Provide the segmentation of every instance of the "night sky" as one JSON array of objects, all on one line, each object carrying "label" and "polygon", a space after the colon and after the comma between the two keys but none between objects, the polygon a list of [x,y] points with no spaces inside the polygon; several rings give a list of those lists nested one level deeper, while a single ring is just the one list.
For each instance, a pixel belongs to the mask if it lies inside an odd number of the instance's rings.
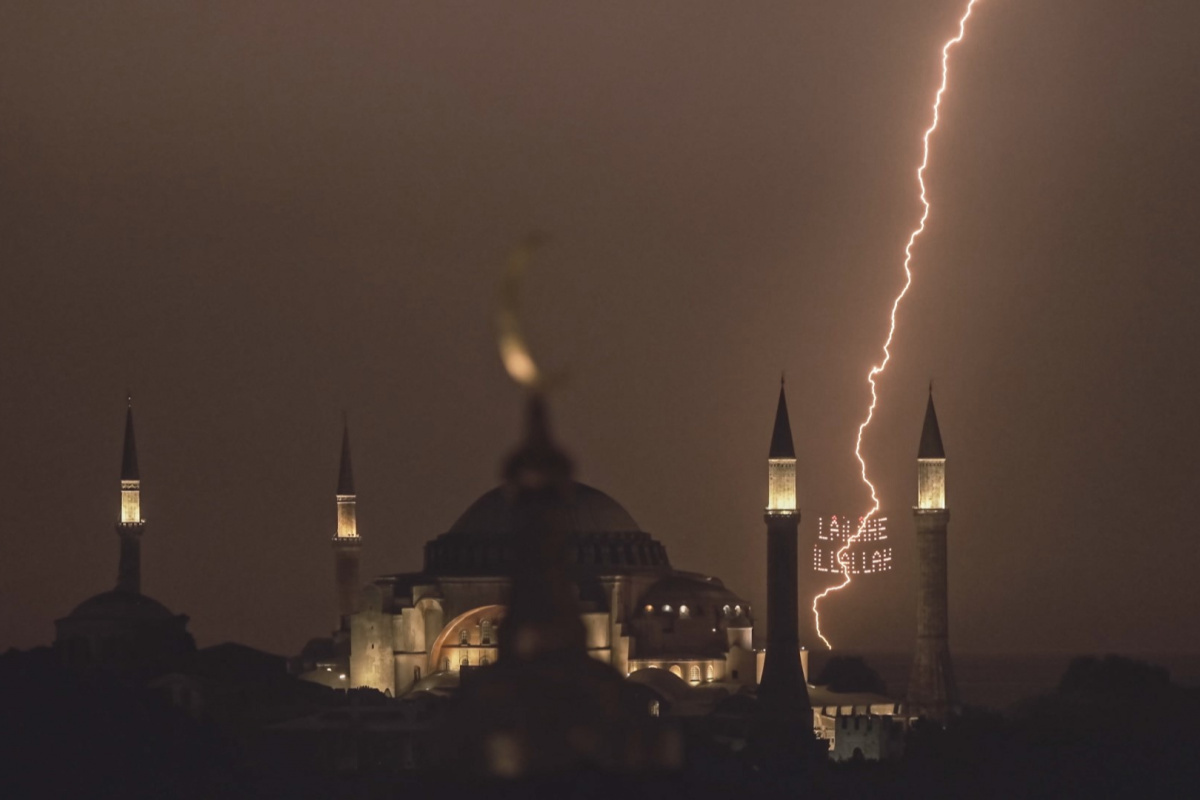
[{"label": "night sky", "polygon": [[[556,430],[583,480],[611,494],[665,544],[676,567],[719,575],[764,617],[766,459],[780,371],[786,369],[800,484],[802,596],[829,580],[808,570],[818,515],[866,510],[852,445],[868,399],[865,372],[879,357],[907,233],[919,216],[914,176],[945,39],[954,34],[962,0],[845,0],[835,3],[359,3],[210,1],[189,3],[3,3],[0,29],[0,648],[50,643],[55,619],[116,581],[119,456],[126,390],[133,391],[143,486],[143,590],[187,615],[200,646],[230,639],[288,654],[335,625],[331,546],[342,409],[351,420],[365,576],[419,569],[424,545],[497,481],[500,458],[516,442],[521,398],[497,360],[491,323],[503,256],[530,229],[548,232],[525,292],[530,343],[544,365],[571,373],[551,404]],[[1195,652],[1199,644],[1197,392],[1200,387],[1200,4],[1192,0],[983,0],[954,61],[928,176],[933,207],[865,449],[889,519],[896,569],[829,602],[824,627],[839,649],[907,651],[915,633],[913,506],[916,447],[931,377],[949,459],[951,648],[958,652]]]}]

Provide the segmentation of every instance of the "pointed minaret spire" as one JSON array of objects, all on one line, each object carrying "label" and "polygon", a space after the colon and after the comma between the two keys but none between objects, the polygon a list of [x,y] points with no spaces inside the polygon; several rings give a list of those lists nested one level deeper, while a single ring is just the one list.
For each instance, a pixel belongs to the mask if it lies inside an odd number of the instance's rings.
[{"label": "pointed minaret spire", "polygon": [[769,459],[795,459],[795,454],[786,400],[784,379],[781,374],[780,390],[774,426],[769,451]]},{"label": "pointed minaret spire", "polygon": [[119,590],[140,594],[140,541],[144,528],[144,521],[141,517],[140,506],[140,477],[136,449],[131,396],[127,395],[127,410],[120,480],[121,498],[121,508],[117,531],[121,541],[117,586]]},{"label": "pointed minaret spire", "polygon": [[131,396],[127,394],[127,410],[121,471],[121,481],[140,481],[137,457]]},{"label": "pointed minaret spire", "polygon": [[796,459],[786,400],[785,387],[781,376],[780,390],[768,457],[769,483],[768,513],[793,513],[797,510],[795,469]]},{"label": "pointed minaret spire", "polygon": [[349,618],[354,612],[359,589],[359,567],[361,540],[357,532],[356,509],[356,494],[354,485],[348,424],[345,413],[343,413],[343,431],[340,466],[336,493],[337,515],[337,528],[333,541],[335,556],[335,582],[340,624],[339,630],[348,630]]},{"label": "pointed minaret spire", "polygon": [[932,396],[930,390],[918,451],[918,509],[945,509],[945,472],[946,458]]},{"label": "pointed minaret spire", "polygon": [[918,453],[918,459],[945,459],[945,454],[932,396],[932,380],[930,383],[928,400]]},{"label": "pointed minaret spire", "polygon": [[345,412],[343,412],[343,435],[337,494],[341,496],[352,496],[356,494],[354,484],[348,423]]}]

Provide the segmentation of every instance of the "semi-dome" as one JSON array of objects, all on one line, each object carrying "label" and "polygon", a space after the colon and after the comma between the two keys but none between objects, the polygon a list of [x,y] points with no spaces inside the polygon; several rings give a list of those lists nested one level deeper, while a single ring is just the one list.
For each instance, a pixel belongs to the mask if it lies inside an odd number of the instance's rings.
[{"label": "semi-dome", "polygon": [[[571,482],[567,494],[569,499],[566,505],[568,533],[602,533],[639,532],[640,528],[630,514],[615,500],[604,492],[579,482]],[[450,533],[483,533],[501,536],[513,533],[513,518],[504,486],[499,486],[487,492],[475,501],[458,519],[450,529]]]},{"label": "semi-dome", "polygon": [[[644,569],[661,569],[670,567],[665,548],[640,528],[631,515],[615,500],[604,492],[582,483],[571,482],[568,489],[565,516],[568,557],[582,573],[601,574]],[[515,528],[515,521],[505,488],[501,486],[487,492],[470,505],[448,531],[425,545],[425,565],[427,573],[449,575],[505,575],[512,571],[515,555],[511,538]]]}]

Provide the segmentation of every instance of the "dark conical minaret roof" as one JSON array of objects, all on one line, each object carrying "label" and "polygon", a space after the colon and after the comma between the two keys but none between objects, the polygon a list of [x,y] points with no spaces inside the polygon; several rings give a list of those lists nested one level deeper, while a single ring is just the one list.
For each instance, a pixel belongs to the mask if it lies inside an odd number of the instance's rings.
[{"label": "dark conical minaret roof", "polygon": [[126,481],[140,480],[135,441],[133,415],[131,398],[127,398],[128,402],[121,472],[121,480]]},{"label": "dark conical minaret roof", "polygon": [[350,446],[348,427],[348,422],[344,419],[343,439],[337,491],[337,495],[355,495]]},{"label": "dark conical minaret roof", "polygon": [[945,459],[945,453],[932,397],[932,389],[930,389],[926,413],[918,453],[918,459]]},{"label": "dark conical minaret roof", "polygon": [[794,447],[786,401],[785,391],[783,379],[781,377],[781,385],[773,433],[768,457],[772,459],[795,458]]}]

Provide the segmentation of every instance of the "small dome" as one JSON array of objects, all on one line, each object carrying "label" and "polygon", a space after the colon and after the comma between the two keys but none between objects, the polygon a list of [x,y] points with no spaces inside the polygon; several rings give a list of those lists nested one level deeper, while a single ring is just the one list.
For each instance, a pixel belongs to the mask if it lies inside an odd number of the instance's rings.
[{"label": "small dome", "polygon": [[89,598],[79,605],[68,615],[68,619],[81,620],[133,619],[140,620],[163,620],[175,618],[173,614],[160,603],[142,594],[119,590],[112,590]]},{"label": "small dome", "polygon": [[[630,514],[615,500],[603,492],[585,484],[572,481],[567,507],[568,520],[567,533],[629,533],[641,530]],[[450,533],[486,534],[504,536],[513,533],[513,520],[509,503],[502,486],[491,490],[480,497],[463,513],[450,529]]]}]

